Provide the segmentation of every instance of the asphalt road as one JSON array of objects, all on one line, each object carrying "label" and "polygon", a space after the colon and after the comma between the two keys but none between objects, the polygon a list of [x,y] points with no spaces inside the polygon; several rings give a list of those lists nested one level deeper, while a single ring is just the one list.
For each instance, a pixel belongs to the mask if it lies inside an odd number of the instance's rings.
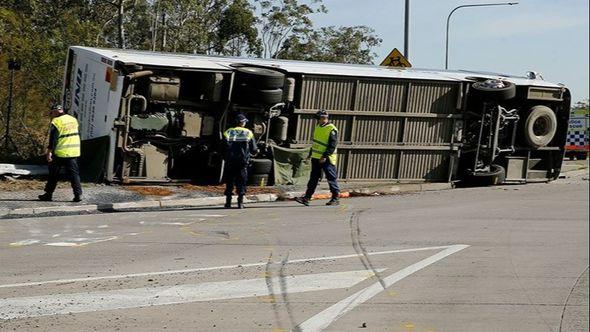
[{"label": "asphalt road", "polygon": [[143,213],[127,213],[11,220],[0,220],[0,330],[90,331],[94,330],[187,331],[472,331],[588,331],[589,191],[587,174],[551,183],[453,190],[402,195],[348,199],[339,207],[324,207],[320,201],[307,208],[292,202],[254,205],[245,210],[210,209]]}]

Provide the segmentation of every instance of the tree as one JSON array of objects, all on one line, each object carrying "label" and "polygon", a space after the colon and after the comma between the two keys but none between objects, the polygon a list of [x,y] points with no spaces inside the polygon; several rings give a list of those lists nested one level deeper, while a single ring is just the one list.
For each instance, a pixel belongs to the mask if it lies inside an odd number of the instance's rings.
[{"label": "tree", "polygon": [[[60,99],[63,75],[63,66],[68,45],[90,43],[98,30],[94,23],[92,11],[84,0],[69,0],[60,2],[47,0],[36,0],[20,1],[4,1],[0,7],[0,96],[0,106],[5,110],[8,90],[7,85],[9,74],[6,64],[7,59],[18,59],[22,64],[22,69],[15,74],[12,133],[23,136],[19,145],[20,149],[24,154],[33,155],[40,152],[39,145],[29,144],[31,137],[42,143],[48,123],[44,118],[49,103]],[[23,130],[22,123],[32,131]]]},{"label": "tree", "polygon": [[245,54],[260,56],[262,49],[260,40],[258,38],[258,33],[256,27],[257,19],[254,14],[252,6],[244,0],[235,0],[228,8],[223,11],[219,25],[218,36],[218,45],[215,50],[219,54],[238,56]]},{"label": "tree", "polygon": [[293,35],[287,39],[278,53],[278,57],[284,59],[303,60],[327,62],[369,64],[373,63],[376,54],[371,50],[379,45],[383,41],[374,34],[374,30],[365,26],[343,27],[338,28],[331,26],[315,30],[305,35]]},{"label": "tree", "polygon": [[[23,133],[23,137],[33,137],[42,142],[46,133],[47,119],[43,118],[50,103],[61,100],[64,68],[68,47],[74,45],[97,47],[113,47],[191,53],[231,55],[237,56],[250,55],[289,59],[365,63],[371,62],[375,55],[370,50],[381,42],[370,28],[362,27],[330,27],[314,30],[312,14],[328,12],[320,0],[59,0],[1,0],[0,5],[0,107],[3,112],[6,108],[8,72],[6,62],[13,57],[22,61],[22,70],[15,75],[13,124],[24,123],[32,130],[32,134]],[[36,150],[32,148],[27,153],[34,154]]]},{"label": "tree", "polygon": [[263,56],[267,58],[269,57],[276,58],[285,41],[290,38],[299,38],[311,32],[314,24],[309,16],[314,13],[326,13],[327,11],[321,0],[311,0],[301,3],[297,0],[253,0],[259,7],[259,27],[263,49]]},{"label": "tree", "polygon": [[150,41],[150,26],[151,22],[150,18],[152,5],[149,0],[89,0],[92,8],[96,14],[95,20],[101,27],[96,39],[93,45],[121,48],[145,48]]}]

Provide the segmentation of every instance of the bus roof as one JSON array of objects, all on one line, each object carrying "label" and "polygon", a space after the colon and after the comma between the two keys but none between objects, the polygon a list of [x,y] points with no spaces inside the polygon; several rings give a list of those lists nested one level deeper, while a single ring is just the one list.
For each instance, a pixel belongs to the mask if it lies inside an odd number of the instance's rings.
[{"label": "bus roof", "polygon": [[70,48],[84,50],[118,62],[170,67],[189,68],[217,71],[231,71],[233,65],[239,64],[272,67],[292,73],[312,75],[346,76],[374,78],[392,78],[442,81],[465,81],[468,76],[505,79],[519,85],[563,88],[563,86],[538,79],[529,79],[525,77],[502,74],[460,70],[445,70],[402,68],[396,68],[373,65],[347,64],[305,61],[218,56],[157,52],[133,50],[96,48],[76,46]]}]

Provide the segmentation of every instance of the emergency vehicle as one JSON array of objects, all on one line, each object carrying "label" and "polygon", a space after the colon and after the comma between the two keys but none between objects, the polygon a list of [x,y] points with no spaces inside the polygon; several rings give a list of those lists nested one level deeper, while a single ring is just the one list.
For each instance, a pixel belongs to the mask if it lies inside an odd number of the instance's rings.
[{"label": "emergency vehicle", "polygon": [[586,106],[586,108],[573,109],[570,115],[569,127],[567,137],[566,148],[566,155],[571,161],[575,158],[579,160],[586,160],[590,151],[589,137],[590,117],[589,110]]}]

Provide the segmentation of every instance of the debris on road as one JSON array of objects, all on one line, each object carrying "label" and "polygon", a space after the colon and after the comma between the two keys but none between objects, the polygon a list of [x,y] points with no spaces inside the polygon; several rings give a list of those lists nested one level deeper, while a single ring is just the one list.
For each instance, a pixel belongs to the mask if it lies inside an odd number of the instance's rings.
[{"label": "debris on road", "polygon": [[48,175],[48,169],[46,166],[38,165],[30,165],[8,164],[0,164],[0,175],[8,174],[9,175],[29,175],[33,176],[36,175]]},{"label": "debris on road", "polygon": [[169,196],[173,194],[173,191],[167,188],[154,186],[123,186],[122,188],[139,193],[140,194],[146,196]]}]

